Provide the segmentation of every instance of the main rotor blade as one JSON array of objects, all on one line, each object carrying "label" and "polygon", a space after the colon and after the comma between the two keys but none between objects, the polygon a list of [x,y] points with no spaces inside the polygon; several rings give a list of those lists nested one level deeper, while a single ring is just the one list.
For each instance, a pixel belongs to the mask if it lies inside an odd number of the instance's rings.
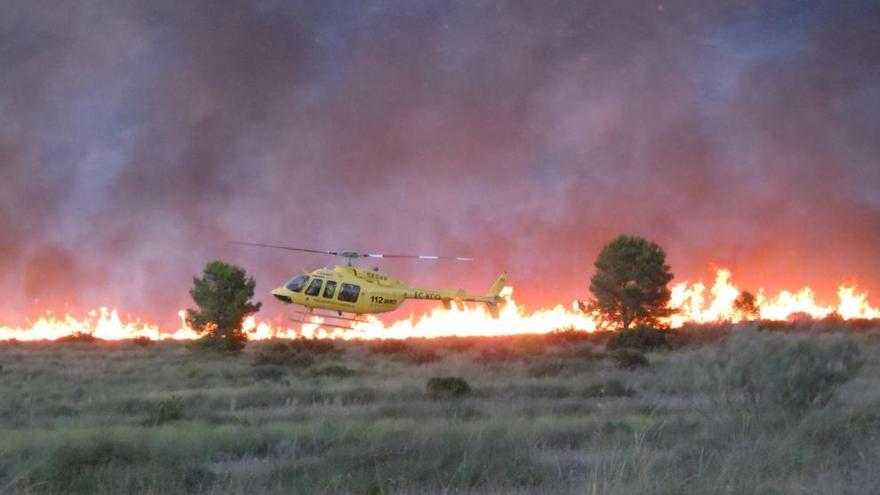
[{"label": "main rotor blade", "polygon": [[390,258],[409,259],[432,260],[469,261],[474,261],[474,258],[464,257],[452,257],[429,255],[411,255],[389,254],[384,254],[373,253],[369,254],[362,254],[361,257],[376,258]]},{"label": "main rotor blade", "polygon": [[246,242],[236,241],[228,241],[233,244],[244,245],[268,248],[280,249],[285,250],[302,252],[320,254],[325,254],[338,256],[340,252],[334,251],[316,250],[292,247],[257,243]]},{"label": "main rotor blade", "polygon": [[468,261],[474,261],[474,259],[469,257],[453,257],[430,255],[414,255],[392,254],[368,253],[358,253],[354,251],[339,251],[317,250],[277,245],[237,241],[228,241],[233,244],[269,248],[301,252],[339,256],[344,256],[348,258],[356,257],[380,259],[385,258],[408,259],[433,260]]}]

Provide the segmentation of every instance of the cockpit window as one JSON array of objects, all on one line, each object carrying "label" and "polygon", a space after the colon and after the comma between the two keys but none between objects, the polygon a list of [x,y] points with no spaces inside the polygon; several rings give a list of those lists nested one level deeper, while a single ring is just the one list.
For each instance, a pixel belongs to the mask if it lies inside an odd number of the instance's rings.
[{"label": "cockpit window", "polygon": [[332,280],[327,282],[323,295],[324,298],[332,298],[334,295],[337,283],[338,282]]},{"label": "cockpit window", "polygon": [[305,286],[309,279],[309,277],[305,275],[301,275],[292,279],[284,285],[289,290],[293,292],[300,292]]},{"label": "cockpit window", "polygon": [[338,298],[341,301],[356,303],[359,296],[361,287],[356,285],[342,283]]},{"label": "cockpit window", "polygon": [[323,283],[323,279],[314,278],[304,293],[308,296],[317,296],[320,292]]}]

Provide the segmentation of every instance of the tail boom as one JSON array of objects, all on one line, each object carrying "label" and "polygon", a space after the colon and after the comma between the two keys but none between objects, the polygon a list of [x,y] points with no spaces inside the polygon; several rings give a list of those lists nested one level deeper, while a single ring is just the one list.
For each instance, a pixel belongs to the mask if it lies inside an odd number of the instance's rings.
[{"label": "tail boom", "polygon": [[471,302],[477,302],[487,304],[489,310],[493,317],[498,317],[498,304],[501,298],[500,294],[507,282],[507,272],[500,275],[496,281],[485,295],[481,295],[471,294],[461,290],[447,290],[439,289],[435,290],[427,289],[414,289],[407,292],[405,298],[410,299],[433,300],[442,302],[447,309],[451,308],[452,301]]}]

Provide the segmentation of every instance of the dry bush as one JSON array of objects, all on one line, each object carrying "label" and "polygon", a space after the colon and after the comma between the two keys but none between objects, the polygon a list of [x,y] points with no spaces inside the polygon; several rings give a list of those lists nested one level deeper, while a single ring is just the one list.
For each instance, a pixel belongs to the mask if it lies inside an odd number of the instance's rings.
[{"label": "dry bush", "polygon": [[791,335],[744,331],[732,335],[718,350],[710,367],[716,382],[728,403],[740,409],[762,409],[781,407],[789,411],[802,412],[814,407],[825,405],[830,401],[838,387],[856,375],[862,363],[857,343],[844,335]]},{"label": "dry bush", "polygon": [[594,335],[590,332],[575,329],[574,327],[567,327],[569,328],[555,330],[545,335],[544,338],[548,343],[555,344],[569,344],[593,340]]},{"label": "dry bush", "polygon": [[139,336],[132,339],[132,343],[138,346],[143,347],[147,347],[153,345],[155,342],[148,337],[143,336]]},{"label": "dry bush", "polygon": [[55,340],[55,342],[66,343],[88,343],[90,344],[103,341],[89,333],[75,332],[74,333],[61,337]]},{"label": "dry bush", "polygon": [[479,348],[476,362],[486,365],[508,362],[514,360],[515,356],[511,349],[505,345],[498,343],[487,343]]},{"label": "dry bush", "polygon": [[277,365],[259,365],[254,367],[254,377],[258,380],[266,380],[279,381],[285,374],[285,368]]},{"label": "dry bush", "polygon": [[612,335],[608,340],[606,346],[607,350],[625,349],[623,348],[633,349],[644,352],[665,348],[669,348],[668,332],[656,329],[652,327],[644,325],[640,325],[635,328],[620,331]]},{"label": "dry bush", "polygon": [[255,355],[253,363],[254,367],[263,366],[282,366],[295,369],[308,368],[314,364],[315,358],[311,353],[293,350],[291,347],[282,343],[278,343],[271,346],[269,350],[260,352]]},{"label": "dry bush", "polygon": [[527,368],[527,373],[529,376],[539,378],[539,377],[554,376],[560,375],[564,371],[566,367],[564,362],[560,360],[552,360],[535,363]]},{"label": "dry bush", "polygon": [[635,349],[624,348],[615,350],[611,354],[611,356],[619,368],[631,370],[649,365],[649,359],[640,351]]},{"label": "dry bush", "polygon": [[409,347],[405,340],[390,339],[388,340],[382,340],[374,342],[370,342],[368,345],[369,352],[375,354],[379,354],[388,356],[393,355],[398,355],[406,353],[408,351]]},{"label": "dry bush", "polygon": [[513,337],[513,350],[517,356],[527,359],[530,359],[544,354],[549,342],[544,335],[523,335]]},{"label": "dry bush", "polygon": [[288,342],[287,345],[291,350],[298,352],[304,352],[314,354],[325,354],[338,352],[336,345],[331,339],[316,339],[298,338]]},{"label": "dry bush", "polygon": [[[735,324],[688,324],[676,330],[676,334],[680,335],[686,341],[688,346],[692,348],[698,348],[715,345],[727,337],[733,332],[749,329],[757,328],[757,323],[753,322],[743,322]],[[672,346],[678,348],[681,346]]]},{"label": "dry bush", "polygon": [[177,397],[171,397],[171,398],[154,403],[148,411],[148,415],[144,425],[156,426],[183,419],[184,415],[184,406],[182,401]]},{"label": "dry bush", "polygon": [[316,377],[329,377],[341,379],[356,375],[358,372],[345,366],[339,365],[329,365],[316,370],[312,372],[312,375]]},{"label": "dry bush", "polygon": [[438,399],[459,398],[471,393],[471,386],[463,379],[459,377],[449,377],[433,377],[429,379],[426,385],[426,390],[427,396],[433,399]]},{"label": "dry bush", "polygon": [[592,362],[600,360],[606,357],[606,353],[598,351],[594,344],[587,342],[583,343],[569,344],[562,347],[555,355],[562,358],[573,359],[583,362]]},{"label": "dry bush", "polygon": [[434,349],[428,348],[417,348],[415,349],[410,349],[406,354],[406,361],[411,364],[419,365],[433,363],[441,360],[442,358]]},{"label": "dry bush", "polygon": [[451,337],[444,340],[443,343],[450,351],[457,352],[464,352],[470,349],[478,343],[479,338],[475,337]]}]

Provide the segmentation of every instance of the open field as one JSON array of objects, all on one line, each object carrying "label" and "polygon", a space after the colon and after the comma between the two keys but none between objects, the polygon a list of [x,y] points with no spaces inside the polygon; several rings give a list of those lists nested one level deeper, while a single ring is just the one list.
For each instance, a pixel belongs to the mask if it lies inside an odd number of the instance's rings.
[{"label": "open field", "polygon": [[[835,329],[827,325],[776,325],[778,332],[755,331],[760,325],[694,329],[647,354],[649,366],[621,367],[622,356],[606,349],[608,337],[564,333],[551,336],[406,342],[291,345],[281,342],[252,343],[241,356],[227,357],[191,352],[181,343],[98,342],[22,344],[0,342],[0,493],[567,493],[592,494],[619,493],[790,493],[819,494],[876,493],[880,484],[880,334],[880,325],[866,324]],[[433,377],[461,377],[470,390],[452,380],[427,382]]]}]

